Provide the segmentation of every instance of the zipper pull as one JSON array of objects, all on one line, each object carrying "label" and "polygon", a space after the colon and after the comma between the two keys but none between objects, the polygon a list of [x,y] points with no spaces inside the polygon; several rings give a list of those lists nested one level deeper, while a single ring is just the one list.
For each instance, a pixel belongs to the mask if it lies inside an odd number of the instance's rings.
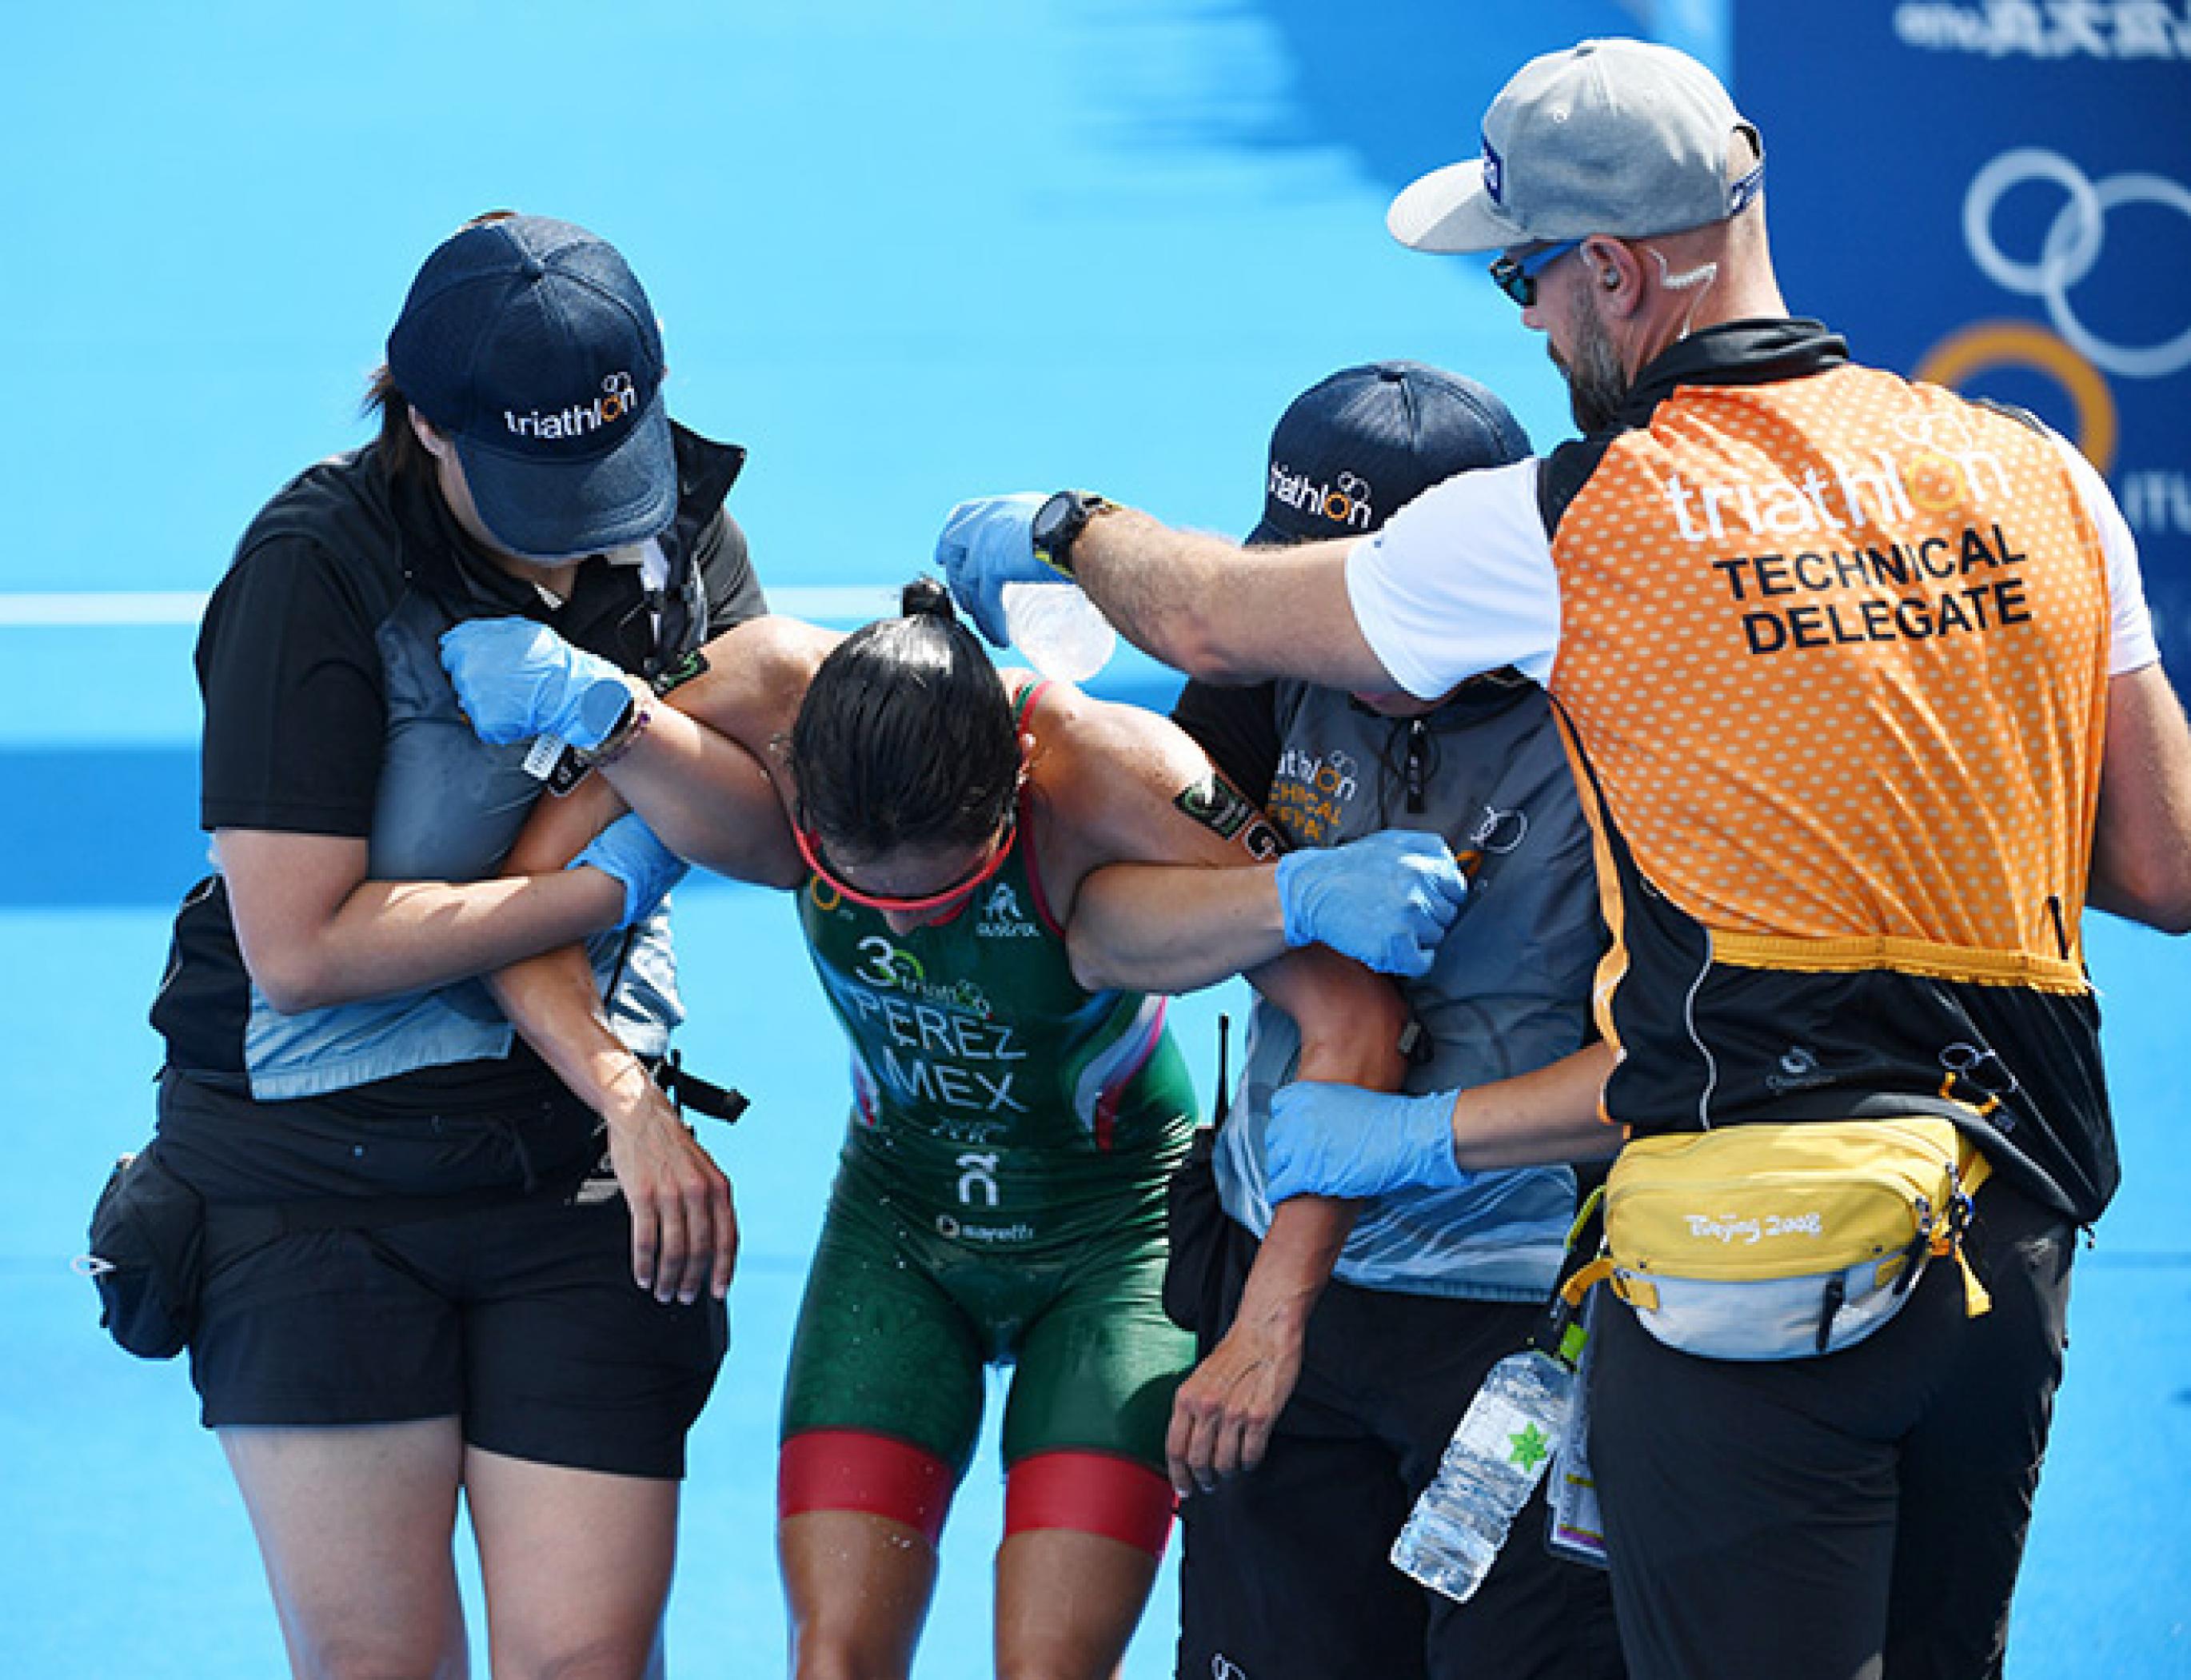
[{"label": "zipper pull", "polygon": [[1847,1289],[1843,1274],[1837,1273],[1829,1279],[1824,1290],[1820,1316],[1816,1331],[1815,1351],[1822,1355],[1827,1350],[1833,1323],[1846,1300]]},{"label": "zipper pull", "polygon": [[1935,1222],[1929,1204],[1920,1198],[1917,1204],[1921,1211],[1916,1230],[1903,1256],[1903,1267],[1892,1287],[1892,1293],[1898,1296],[1906,1292],[1913,1283],[1918,1269],[1932,1246]]},{"label": "zipper pull", "polygon": [[1409,720],[1405,756],[1404,774],[1407,811],[1411,814],[1422,814],[1426,809],[1425,786],[1427,750],[1427,728],[1422,719]]}]

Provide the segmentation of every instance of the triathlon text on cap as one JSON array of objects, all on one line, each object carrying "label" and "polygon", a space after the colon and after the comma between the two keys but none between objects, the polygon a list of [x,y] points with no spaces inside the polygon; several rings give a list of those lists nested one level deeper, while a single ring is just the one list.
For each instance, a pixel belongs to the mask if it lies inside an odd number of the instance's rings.
[{"label": "triathlon text on cap", "polygon": [[613,424],[640,407],[633,376],[621,370],[604,377],[601,394],[590,401],[546,413],[538,409],[524,414],[504,409],[505,429],[516,437],[545,440],[563,440],[583,436]]},{"label": "triathlon text on cap", "polygon": [[1483,179],[1487,193],[1493,202],[1504,208],[1503,191],[1503,162],[1486,133],[1482,142]]}]

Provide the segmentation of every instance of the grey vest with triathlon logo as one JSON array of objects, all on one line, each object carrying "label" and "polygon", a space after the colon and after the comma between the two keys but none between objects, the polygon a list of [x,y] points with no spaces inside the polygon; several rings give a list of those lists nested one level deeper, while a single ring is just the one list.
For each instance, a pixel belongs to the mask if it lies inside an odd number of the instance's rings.
[{"label": "grey vest with triathlon logo", "polygon": [[[1336,692],[1291,682],[1278,685],[1275,703],[1282,749],[1268,807],[1295,845],[1332,846],[1391,826],[1440,833],[1472,872],[1471,893],[1426,977],[1404,985],[1412,1013],[1428,1035],[1430,1056],[1409,1068],[1404,1089],[1414,1094],[1474,1085],[1546,1066],[1585,1042],[1591,972],[1604,946],[1586,829],[1547,698],[1535,685],[1479,682],[1418,723],[1374,716]],[[1482,1174],[1460,1190],[1403,1190],[1369,1204],[1353,1228],[1335,1274],[1350,1284],[1408,1293],[1495,1300],[1541,1299],[1554,1279],[1575,1201],[1573,1174],[1555,1166]],[[1254,1007],[1234,1108],[1219,1139],[1215,1165],[1226,1211],[1261,1237],[1270,1224],[1262,1149],[1272,1091],[1295,1074],[1299,1035],[1286,1014],[1259,1000]]]}]

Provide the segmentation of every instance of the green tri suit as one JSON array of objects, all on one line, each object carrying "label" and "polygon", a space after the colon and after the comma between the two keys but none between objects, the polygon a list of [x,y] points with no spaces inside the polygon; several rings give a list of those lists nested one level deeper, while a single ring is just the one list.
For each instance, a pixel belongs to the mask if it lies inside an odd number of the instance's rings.
[{"label": "green tri suit", "polygon": [[852,1045],[855,1108],[803,1304],[788,1376],[782,1432],[852,1429],[913,1444],[962,1475],[978,1434],[987,1365],[1016,1362],[1003,1431],[1005,1463],[1059,1449],[1121,1455],[1160,1470],[1173,1389],[1192,1362],[1192,1340],[1169,1323],[1161,1307],[1165,1185],[1191,1136],[1195,1102],[1183,1059],[1164,1025],[1164,1000],[1136,993],[1091,993],[1077,982],[1031,861],[1033,811],[1024,799],[1004,867],[948,920],[896,935],[879,913],[848,903],[817,877],[803,886],[798,904],[811,954]]}]

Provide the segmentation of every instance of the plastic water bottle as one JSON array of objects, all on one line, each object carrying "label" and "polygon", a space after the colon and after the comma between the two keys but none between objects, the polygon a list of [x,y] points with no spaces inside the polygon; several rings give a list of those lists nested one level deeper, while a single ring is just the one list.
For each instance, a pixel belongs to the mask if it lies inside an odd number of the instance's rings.
[{"label": "plastic water bottle", "polygon": [[1442,1457],[1437,1474],[1420,1497],[1391,1552],[1391,1563],[1420,1583],[1458,1601],[1468,1598],[1483,1580],[1519,1512],[1545,1472],[1560,1440],[1574,1398],[1575,1370],[1559,1358],[1534,1347],[1507,1357],[1494,1367],[1473,1399]]},{"label": "plastic water bottle", "polygon": [[1050,678],[1078,683],[1097,674],[1110,658],[1117,645],[1117,632],[1078,586],[1061,579],[1056,583],[1009,583],[1001,589],[1001,604],[1010,638],[1037,670]]}]

